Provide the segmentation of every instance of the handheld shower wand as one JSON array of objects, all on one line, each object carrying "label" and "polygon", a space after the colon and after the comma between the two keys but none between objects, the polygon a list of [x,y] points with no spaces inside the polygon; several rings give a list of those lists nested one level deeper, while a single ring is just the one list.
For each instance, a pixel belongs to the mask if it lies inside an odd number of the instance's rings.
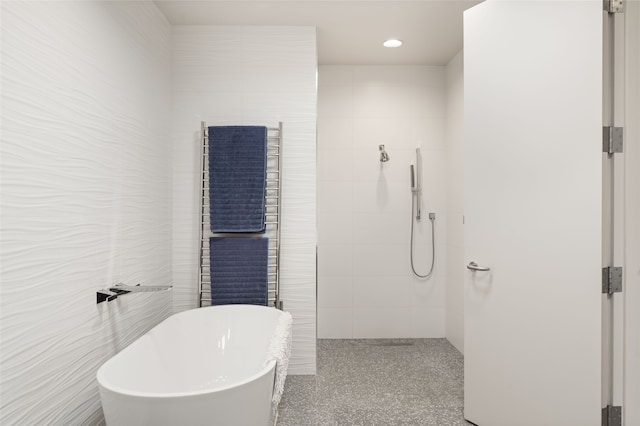
[{"label": "handheld shower wand", "polygon": [[421,180],[421,176],[420,149],[416,147],[416,158],[415,167],[413,164],[410,166],[411,182],[411,192],[415,195],[416,199],[416,220],[421,221],[421,186],[420,182]]},{"label": "handheld shower wand", "polygon": [[418,223],[421,219],[421,208],[420,204],[421,198],[421,160],[420,149],[416,147],[416,159],[415,164],[410,165],[411,190],[412,194],[411,230],[410,247],[410,260],[412,271],[417,278],[428,278],[433,274],[435,259],[435,229],[434,225],[435,217],[435,213],[429,213],[429,219],[431,223],[431,245],[432,253],[430,270],[426,275],[422,275],[417,272],[414,265],[414,254],[413,250],[414,242],[414,220],[413,213],[415,209],[415,219]]}]

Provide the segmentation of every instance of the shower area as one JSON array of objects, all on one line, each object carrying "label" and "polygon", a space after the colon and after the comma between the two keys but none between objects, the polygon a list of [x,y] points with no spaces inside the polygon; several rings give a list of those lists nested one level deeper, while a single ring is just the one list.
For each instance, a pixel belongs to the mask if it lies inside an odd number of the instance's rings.
[{"label": "shower area", "polygon": [[[446,310],[447,252],[456,255],[456,243],[462,260],[462,213],[447,207],[463,192],[454,187],[461,177],[449,176],[456,171],[455,140],[449,142],[457,132],[448,130],[447,107],[455,104],[455,92],[450,89],[463,81],[455,79],[455,67],[461,68],[461,53],[447,66],[382,65],[378,66],[320,65],[318,73],[318,270],[317,305],[318,339],[441,338],[447,336],[445,315],[455,315],[463,307],[460,293],[459,309]],[[453,344],[462,349],[462,319],[457,330],[453,330]],[[457,235],[460,240],[452,243],[447,237]],[[456,320],[449,323],[456,328]]]}]

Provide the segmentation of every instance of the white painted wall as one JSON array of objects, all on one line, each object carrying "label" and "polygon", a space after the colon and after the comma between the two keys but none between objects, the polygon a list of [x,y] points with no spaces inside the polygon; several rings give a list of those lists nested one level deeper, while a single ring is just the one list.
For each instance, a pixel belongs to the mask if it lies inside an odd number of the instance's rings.
[{"label": "white painted wall", "polygon": [[464,352],[464,231],[463,226],[464,202],[463,179],[464,173],[463,166],[463,123],[464,101],[463,66],[463,52],[461,51],[446,65],[446,168],[447,218],[446,264],[446,337],[460,352]]},{"label": "white painted wall", "polygon": [[95,375],[98,366],[171,313],[171,292],[131,295],[96,306],[96,291],[120,281],[130,284],[167,285],[171,283],[171,220],[169,111],[170,91],[170,26],[152,2],[2,2],[2,88],[1,203],[2,207],[0,315],[1,331],[1,424],[40,425],[99,424],[103,419]]},{"label": "white painted wall", "polygon": [[[318,141],[318,232],[318,337],[326,338],[444,337],[444,290],[446,213],[445,206],[445,68],[436,66],[321,66],[319,72]],[[421,147],[423,163],[423,213],[436,212],[436,264],[433,277],[425,282],[414,278],[411,273],[409,259],[411,201],[409,165],[414,161],[415,147]],[[425,274],[431,260],[430,225],[428,219],[423,219],[416,232],[416,267]],[[381,164],[379,160],[378,144],[385,145],[391,161]]]},{"label": "white painted wall", "polygon": [[173,239],[173,278],[175,289],[174,308],[176,312],[196,307],[199,235],[199,178],[200,123],[203,119],[209,125],[258,125],[277,126],[279,121],[283,121],[284,149],[282,203],[281,291],[285,309],[293,315],[294,321],[292,358],[289,368],[289,374],[315,374],[316,323],[315,319],[316,271],[316,82],[317,63],[315,27],[188,26],[174,26],[173,31]]},{"label": "white painted wall", "polygon": [[640,2],[625,2],[625,25],[626,69],[625,116],[625,151],[624,155],[625,185],[625,241],[624,278],[625,316],[624,393],[623,410],[624,424],[628,426],[640,424],[640,258],[640,94]]}]

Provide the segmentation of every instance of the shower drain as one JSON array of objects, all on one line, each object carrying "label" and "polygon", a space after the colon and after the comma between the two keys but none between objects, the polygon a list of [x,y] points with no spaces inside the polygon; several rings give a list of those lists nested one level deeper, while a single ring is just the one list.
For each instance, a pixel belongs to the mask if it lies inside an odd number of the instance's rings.
[{"label": "shower drain", "polygon": [[390,347],[401,346],[413,346],[415,343],[409,340],[385,339],[366,339],[368,340],[354,341],[350,342],[354,345],[359,346],[386,346]]}]

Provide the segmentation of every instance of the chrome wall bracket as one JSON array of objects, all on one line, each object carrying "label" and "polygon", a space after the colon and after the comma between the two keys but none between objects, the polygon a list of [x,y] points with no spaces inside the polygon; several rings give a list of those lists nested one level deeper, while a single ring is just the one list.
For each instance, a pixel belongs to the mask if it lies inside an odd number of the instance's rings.
[{"label": "chrome wall bracket", "polygon": [[106,301],[107,302],[111,301],[116,299],[118,295],[117,293],[114,293],[107,289],[97,290],[97,296],[96,303],[99,304]]},{"label": "chrome wall bracket", "polygon": [[602,294],[611,294],[615,293],[622,292],[622,283],[623,267],[606,267],[602,269]]},{"label": "chrome wall bracket", "polygon": [[602,426],[622,426],[622,406],[614,406],[608,405],[602,409]]},{"label": "chrome wall bracket", "polygon": [[619,153],[623,153],[623,127],[616,127],[604,126],[603,129],[603,152],[610,154]]}]

